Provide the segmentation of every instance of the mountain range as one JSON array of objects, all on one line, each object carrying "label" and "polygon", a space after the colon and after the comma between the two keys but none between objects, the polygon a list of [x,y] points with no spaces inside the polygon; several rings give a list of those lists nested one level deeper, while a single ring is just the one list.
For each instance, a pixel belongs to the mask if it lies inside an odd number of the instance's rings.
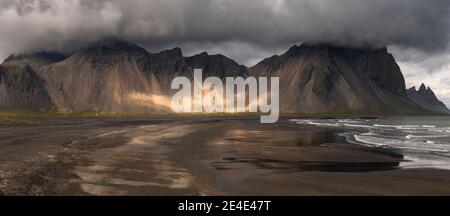
[{"label": "mountain range", "polygon": [[433,91],[430,87],[426,87],[422,82],[422,84],[417,91],[415,86],[407,90],[407,93],[408,97],[420,106],[425,109],[433,111],[439,113],[443,113],[450,114],[450,111],[444,103],[438,99]]},{"label": "mountain range", "polygon": [[439,111],[428,107],[414,99],[406,89],[404,78],[393,56],[387,52],[387,48],[375,49],[363,49],[339,47],[326,44],[304,44],[292,47],[282,55],[275,55],[260,62],[252,67],[246,67],[223,55],[210,55],[205,52],[185,58],[180,47],[156,53],[152,53],[137,45],[123,40],[110,38],[92,44],[67,56],[62,54],[43,52],[10,56],[0,66],[0,108],[7,109],[62,112],[66,113],[85,112],[131,114],[164,113],[170,112],[170,98],[174,91],[170,87],[172,79],[177,76],[186,76],[192,79],[193,69],[202,68],[204,77],[215,76],[219,77],[276,76],[280,77],[280,104],[282,112],[309,113],[367,114],[421,114]]}]

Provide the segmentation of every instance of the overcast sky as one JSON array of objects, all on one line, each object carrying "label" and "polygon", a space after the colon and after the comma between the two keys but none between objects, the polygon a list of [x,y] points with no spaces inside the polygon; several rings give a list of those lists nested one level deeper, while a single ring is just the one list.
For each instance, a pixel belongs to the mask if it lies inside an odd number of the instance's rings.
[{"label": "overcast sky", "polygon": [[43,50],[55,50],[69,52],[101,38],[109,36],[114,36],[133,41],[152,51],[156,51],[177,46],[181,47],[185,55],[190,55],[204,51],[211,53],[222,53],[234,59],[239,63],[251,66],[263,58],[283,52],[293,45],[303,42],[323,42],[356,47],[374,47],[389,46],[389,51],[394,54],[407,80],[407,86],[418,85],[423,82],[430,86],[444,102],[450,105],[450,0],[444,0],[126,0],[0,0],[0,60],[13,53]]}]

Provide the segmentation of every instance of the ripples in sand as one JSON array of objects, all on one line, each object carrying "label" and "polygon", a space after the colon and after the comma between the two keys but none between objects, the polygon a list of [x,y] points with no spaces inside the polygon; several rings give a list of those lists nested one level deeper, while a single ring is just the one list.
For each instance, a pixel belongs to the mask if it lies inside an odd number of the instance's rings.
[{"label": "ripples in sand", "polygon": [[193,178],[185,169],[175,166],[168,158],[168,154],[171,150],[170,146],[165,143],[168,140],[178,138],[185,135],[190,132],[188,127],[184,126],[143,126],[130,130],[98,135],[102,137],[113,135],[120,135],[130,139],[125,145],[121,145],[114,148],[100,150],[93,153],[88,156],[93,163],[88,166],[81,166],[76,168],[74,172],[81,180],[81,187],[85,192],[95,195],[126,195],[129,188],[148,187],[157,187],[173,189],[181,189],[188,188],[191,184]]}]

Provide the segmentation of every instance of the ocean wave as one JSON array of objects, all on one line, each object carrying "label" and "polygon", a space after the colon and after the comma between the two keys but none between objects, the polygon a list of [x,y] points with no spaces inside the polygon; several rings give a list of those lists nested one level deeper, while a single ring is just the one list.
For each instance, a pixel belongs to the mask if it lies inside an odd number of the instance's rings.
[{"label": "ocean wave", "polygon": [[338,120],[338,122],[343,123],[352,123],[357,124],[362,122],[348,119],[344,119],[342,120]]},{"label": "ocean wave", "polygon": [[422,142],[410,141],[400,140],[402,139],[389,138],[361,135],[354,135],[354,139],[358,142],[369,145],[379,147],[388,147],[401,149],[405,149],[421,151],[442,152],[449,152],[450,150],[449,145],[441,144],[437,144],[431,141]]},{"label": "ocean wave", "polygon": [[353,127],[362,128],[360,127],[365,128],[374,128],[374,126],[370,125],[356,124],[342,124],[345,126],[349,127]]},{"label": "ocean wave", "polygon": [[419,125],[396,125],[395,128],[398,129],[404,130],[406,129],[413,130],[418,129],[422,130],[423,128]]},{"label": "ocean wave", "polygon": [[448,135],[443,134],[427,135],[416,135],[408,134],[405,138],[409,139],[418,138],[439,138],[450,137],[450,135],[446,134]]},{"label": "ocean wave", "polygon": [[391,120],[385,121],[380,120],[354,119],[303,119],[299,120],[292,120],[298,124],[305,124],[323,127],[340,127],[348,130],[346,132],[340,135],[346,137],[349,142],[356,144],[374,147],[381,147],[403,149],[418,151],[437,152],[450,152],[450,145],[449,141],[450,135],[450,127],[443,127],[432,124],[422,124],[413,122],[409,122],[409,124],[402,124]]},{"label": "ocean wave", "polygon": [[369,136],[380,135],[376,133],[375,133],[372,131],[369,132],[360,134],[363,135]]},{"label": "ocean wave", "polygon": [[392,125],[378,124],[377,124],[372,125],[376,127],[380,127],[395,128],[396,126],[397,125]]},{"label": "ocean wave", "polygon": [[319,126],[337,127],[341,126],[340,125],[336,123],[327,123],[311,122],[297,122],[297,124],[305,124]]}]

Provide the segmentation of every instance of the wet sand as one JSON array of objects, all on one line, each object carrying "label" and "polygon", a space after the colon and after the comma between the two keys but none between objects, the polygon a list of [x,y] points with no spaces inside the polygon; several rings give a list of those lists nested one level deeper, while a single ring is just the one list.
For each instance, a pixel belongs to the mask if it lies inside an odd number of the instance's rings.
[{"label": "wet sand", "polygon": [[40,118],[35,120],[39,124],[27,125],[0,125],[0,194],[9,195],[450,195],[450,171],[434,168],[423,168],[405,169],[401,164],[414,163],[404,159],[402,152],[371,148],[350,144],[328,129],[298,125],[284,119],[276,124],[260,124],[257,118],[159,119],[129,118]]}]

